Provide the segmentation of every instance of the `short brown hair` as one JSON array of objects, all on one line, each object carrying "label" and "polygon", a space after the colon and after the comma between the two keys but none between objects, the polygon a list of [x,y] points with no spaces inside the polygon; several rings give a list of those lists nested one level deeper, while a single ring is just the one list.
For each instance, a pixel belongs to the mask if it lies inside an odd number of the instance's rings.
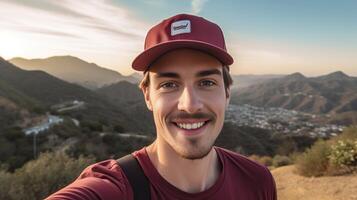
[{"label": "short brown hair", "polygon": [[[229,93],[228,91],[230,87],[233,83],[233,80],[231,76],[229,71],[229,67],[227,66],[223,66],[222,71],[223,73],[223,77],[225,89],[227,99],[229,97]],[[149,87],[150,81],[148,70],[144,72],[144,76],[140,83],[139,84],[139,88],[142,89]]]}]

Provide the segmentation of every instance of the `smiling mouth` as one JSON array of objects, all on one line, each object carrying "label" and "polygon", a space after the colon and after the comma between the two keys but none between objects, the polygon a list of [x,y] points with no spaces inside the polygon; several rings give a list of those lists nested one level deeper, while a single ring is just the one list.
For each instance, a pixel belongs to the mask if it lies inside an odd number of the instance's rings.
[{"label": "smiling mouth", "polygon": [[181,123],[173,122],[173,124],[174,124],[179,128],[185,130],[195,130],[199,129],[207,124],[210,120],[208,120],[206,121],[199,122],[193,123]]}]

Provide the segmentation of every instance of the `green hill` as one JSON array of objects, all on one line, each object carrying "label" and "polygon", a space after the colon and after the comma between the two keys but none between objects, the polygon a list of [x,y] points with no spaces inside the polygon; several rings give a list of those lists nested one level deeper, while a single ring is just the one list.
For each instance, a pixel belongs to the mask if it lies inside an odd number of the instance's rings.
[{"label": "green hill", "polygon": [[77,85],[65,82],[42,71],[25,71],[2,59],[0,61],[0,78],[3,88],[2,94],[4,94],[11,99],[17,99],[19,105],[29,104],[32,105],[39,105],[46,110],[50,110],[53,105],[75,100],[85,102],[85,109],[75,110],[65,114],[79,119],[81,120],[98,122],[115,126],[121,126],[124,131],[143,132],[147,130],[137,125],[139,121],[126,115],[120,108],[99,95],[92,91]]},{"label": "green hill", "polygon": [[96,90],[96,92],[106,98],[114,104],[121,108],[127,115],[140,121],[140,126],[144,127],[147,131],[154,134],[155,133],[153,117],[151,112],[147,109],[142,92],[141,91],[136,84],[133,84],[126,81],[122,81]]}]

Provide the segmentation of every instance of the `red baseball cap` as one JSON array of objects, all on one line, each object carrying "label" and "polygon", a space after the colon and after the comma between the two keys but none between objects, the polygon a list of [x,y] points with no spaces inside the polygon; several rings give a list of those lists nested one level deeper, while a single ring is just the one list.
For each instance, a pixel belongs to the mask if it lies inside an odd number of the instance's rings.
[{"label": "red baseball cap", "polygon": [[234,61],[232,57],[227,52],[223,33],[221,29],[218,25],[207,20],[201,17],[185,14],[180,14],[162,21],[162,22],[151,28],[147,34],[144,47],[144,51],[135,58],[132,64],[132,68],[138,71],[144,71],[158,58],[169,51],[181,48],[188,48],[200,50],[212,55],[222,62],[223,65],[231,65]]}]

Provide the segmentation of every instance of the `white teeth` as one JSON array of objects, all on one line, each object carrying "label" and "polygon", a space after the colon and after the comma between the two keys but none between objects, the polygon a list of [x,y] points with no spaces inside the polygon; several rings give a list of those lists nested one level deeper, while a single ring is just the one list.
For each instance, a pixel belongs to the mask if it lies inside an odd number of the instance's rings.
[{"label": "white teeth", "polygon": [[186,124],[186,129],[192,129],[192,124]]},{"label": "white teeth", "polygon": [[180,128],[189,130],[194,129],[196,129],[201,127],[206,123],[204,122],[200,122],[198,123],[186,123],[188,124],[184,123],[177,123],[177,124]]}]

